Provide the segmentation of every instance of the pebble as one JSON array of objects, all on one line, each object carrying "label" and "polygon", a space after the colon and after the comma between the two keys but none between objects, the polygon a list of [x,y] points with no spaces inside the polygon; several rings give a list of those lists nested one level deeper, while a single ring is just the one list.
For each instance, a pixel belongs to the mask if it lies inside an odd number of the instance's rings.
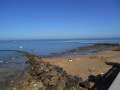
[{"label": "pebble", "polygon": [[35,87],[38,85],[36,84],[32,85]]}]

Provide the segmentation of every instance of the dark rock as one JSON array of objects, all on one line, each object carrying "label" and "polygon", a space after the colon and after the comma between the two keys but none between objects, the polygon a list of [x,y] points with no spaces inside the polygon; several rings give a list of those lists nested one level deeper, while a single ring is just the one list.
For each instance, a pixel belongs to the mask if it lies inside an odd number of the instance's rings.
[{"label": "dark rock", "polygon": [[79,82],[82,80],[78,77],[72,76],[67,74],[63,69],[57,66],[48,64],[49,63],[40,62],[42,63],[36,64],[34,65],[31,70],[31,75],[37,79],[38,80],[42,80],[43,84],[46,86],[46,90],[80,90],[79,87]]},{"label": "dark rock", "polygon": [[112,51],[120,51],[120,47],[116,48]]}]

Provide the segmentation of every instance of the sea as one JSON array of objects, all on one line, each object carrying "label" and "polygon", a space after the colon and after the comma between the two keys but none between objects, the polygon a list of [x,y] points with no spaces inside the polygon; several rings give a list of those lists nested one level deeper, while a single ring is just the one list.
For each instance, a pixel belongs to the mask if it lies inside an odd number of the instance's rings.
[{"label": "sea", "polygon": [[73,49],[79,47],[83,47],[97,43],[120,43],[120,38],[116,38],[118,39],[51,39],[35,40],[1,40],[0,43],[0,50],[17,50],[26,51],[33,54],[40,55],[49,55],[53,53],[58,53],[63,52],[67,50]]},{"label": "sea", "polygon": [[0,90],[5,90],[11,85],[11,81],[12,83],[17,80],[18,80],[27,69],[29,65],[26,64],[26,58],[22,56],[22,54],[15,51],[16,50],[25,51],[30,53],[33,54],[41,56],[45,56],[50,55],[54,53],[58,53],[65,52],[65,51],[80,47],[84,47],[98,43],[120,43],[120,38],[114,38],[110,39],[50,39],[32,40],[0,40]]}]

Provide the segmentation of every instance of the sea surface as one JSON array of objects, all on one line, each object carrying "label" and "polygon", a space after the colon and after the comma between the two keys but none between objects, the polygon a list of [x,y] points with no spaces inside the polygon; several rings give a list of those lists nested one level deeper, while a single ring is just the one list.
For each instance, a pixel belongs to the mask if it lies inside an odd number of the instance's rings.
[{"label": "sea surface", "polygon": [[74,49],[75,48],[88,46],[97,43],[120,43],[120,39],[88,39],[90,40],[84,39],[85,40],[79,39],[66,39],[62,40],[58,39],[60,40],[0,40],[0,90],[6,90],[6,89],[14,80],[18,80],[21,76],[22,77],[23,72],[27,69],[29,65],[26,64],[26,58],[20,53],[13,50],[17,50],[26,51],[28,52],[37,55],[42,56],[46,55],[45,56],[55,53],[59,53],[64,52],[68,50]]},{"label": "sea surface", "polygon": [[10,90],[7,88],[12,85],[17,83],[19,80],[20,78],[21,80],[22,76],[26,70],[27,70],[29,65],[25,63],[27,59],[28,58],[23,57],[23,54],[21,53],[19,53],[15,51],[0,51],[0,90],[8,90],[6,89]]},{"label": "sea surface", "polygon": [[82,47],[90,45],[97,43],[120,43],[120,39],[119,38],[117,39],[88,39],[90,40],[84,39],[85,40],[79,39],[65,39],[59,40],[61,39],[57,40],[1,40],[0,43],[0,50],[19,50],[26,51],[30,53],[32,53],[38,55],[49,55],[53,53],[58,53],[63,52],[67,50],[73,49],[78,47]]}]

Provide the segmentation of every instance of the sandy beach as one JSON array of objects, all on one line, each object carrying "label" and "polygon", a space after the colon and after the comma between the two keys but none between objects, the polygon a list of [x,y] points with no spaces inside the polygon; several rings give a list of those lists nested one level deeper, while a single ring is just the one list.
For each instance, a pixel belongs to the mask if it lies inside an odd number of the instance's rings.
[{"label": "sandy beach", "polygon": [[65,56],[60,56],[54,57],[44,58],[42,59],[46,62],[50,62],[48,63],[62,67],[65,70],[70,74],[79,76],[86,79],[90,74],[96,75],[99,74],[104,73],[111,67],[109,66],[108,66],[104,63],[108,61],[111,62],[119,62],[120,64],[120,52],[118,51],[114,51],[108,50],[106,51],[102,51],[97,53],[93,55],[81,55]]}]

